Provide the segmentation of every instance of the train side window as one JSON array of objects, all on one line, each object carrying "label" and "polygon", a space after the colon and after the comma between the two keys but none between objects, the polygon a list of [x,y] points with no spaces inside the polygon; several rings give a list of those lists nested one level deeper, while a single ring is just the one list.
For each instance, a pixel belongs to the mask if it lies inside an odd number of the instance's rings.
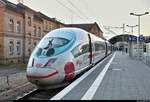
[{"label": "train side window", "polygon": [[87,43],[84,43],[80,44],[77,46],[71,51],[74,57],[77,57],[88,52],[89,52],[89,44]]},{"label": "train side window", "polygon": [[94,44],[93,42],[92,44],[92,51],[94,52],[95,51]]},{"label": "train side window", "polygon": [[104,50],[105,50],[105,45],[101,44],[103,43],[98,42],[93,44],[95,45],[95,51]]},{"label": "train side window", "polygon": [[83,44],[81,48],[82,55],[83,54],[89,52],[89,44],[87,43],[85,44]]}]

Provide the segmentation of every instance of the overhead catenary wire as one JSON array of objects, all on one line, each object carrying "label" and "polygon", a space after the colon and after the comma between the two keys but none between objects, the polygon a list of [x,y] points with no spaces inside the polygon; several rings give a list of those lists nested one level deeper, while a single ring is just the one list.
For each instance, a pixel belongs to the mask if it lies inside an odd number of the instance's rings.
[{"label": "overhead catenary wire", "polygon": [[[99,22],[101,22],[102,27],[103,25],[102,19],[101,21],[96,17],[96,13],[94,9],[93,8],[89,8],[90,7],[87,1],[85,0],[80,0],[87,8],[86,10],[90,13],[90,16],[93,16],[94,20],[96,20],[97,24]],[[99,16],[99,18],[100,18],[100,17]],[[95,22],[96,21],[94,21],[94,22]],[[78,0],[78,1],[79,1],[79,0]]]},{"label": "overhead catenary wire", "polygon": [[85,20],[85,18],[83,18],[71,9],[58,0],[55,1],[65,8],[70,12],[73,13],[78,17],[83,20]]},{"label": "overhead catenary wire", "polygon": [[86,4],[88,10],[92,12],[88,12],[92,15],[94,15],[94,19],[95,17],[96,21],[99,21],[103,28],[107,31],[113,34],[114,35],[119,35],[114,31],[110,29],[113,28],[120,28],[120,29],[124,27],[111,27],[110,25],[108,29],[108,26],[105,26],[102,21],[104,20],[101,20],[101,21],[96,17],[96,13],[94,9],[93,8],[89,8],[88,4],[86,0],[80,0]]},{"label": "overhead catenary wire", "polygon": [[90,19],[80,10],[69,0],[66,1],[74,8],[81,14],[85,17],[86,17],[87,21],[88,20]]},{"label": "overhead catenary wire", "polygon": [[[77,6],[69,0],[66,0],[78,13],[77,13],[69,7],[64,4],[64,3],[59,0],[56,0],[57,4],[58,3],[65,8],[70,12],[78,17],[83,20],[88,20],[89,22],[89,19]],[[87,2],[83,0],[83,2],[87,4],[88,5],[86,5],[89,10],[91,11],[90,14],[94,16],[92,17],[96,19],[95,20],[99,21],[96,16],[95,13],[94,9],[92,7],[90,10]],[[102,22],[100,21],[105,30],[106,30],[113,34],[117,35],[118,34],[110,29],[105,28]],[[81,14],[78,14],[79,12]],[[84,16],[81,16],[82,15]],[[84,18],[83,19],[83,17],[84,17]]]},{"label": "overhead catenary wire", "polygon": [[104,29],[110,32],[111,33],[116,34],[114,35],[118,34],[113,31],[109,29],[111,28],[104,26]]}]

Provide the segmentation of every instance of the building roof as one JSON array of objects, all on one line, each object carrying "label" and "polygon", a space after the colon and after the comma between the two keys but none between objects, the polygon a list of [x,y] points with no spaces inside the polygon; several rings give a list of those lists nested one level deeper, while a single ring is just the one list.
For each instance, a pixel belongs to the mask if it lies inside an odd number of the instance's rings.
[{"label": "building roof", "polygon": [[51,18],[44,14],[40,12],[37,12],[40,16],[41,17],[55,22],[59,23],[63,25],[67,25],[61,22],[56,20],[56,18]]},{"label": "building roof", "polygon": [[38,20],[42,21],[42,18],[39,16],[34,14],[34,18]]},{"label": "building roof", "polygon": [[96,25],[98,29],[102,32],[102,31],[96,22],[95,23],[91,23],[83,24],[68,24],[68,26],[81,28],[89,32],[90,32],[93,26]]},{"label": "building roof", "polygon": [[17,4],[17,5],[8,1],[9,0],[1,0],[5,5],[6,7],[10,9],[18,12],[22,14],[24,14],[26,9],[29,9],[34,12],[34,18],[41,20],[42,20],[42,18],[48,19],[49,20],[54,21],[61,24],[66,25],[61,22],[56,20],[57,19],[51,18],[40,12],[35,11],[27,6],[21,3]]},{"label": "building roof", "polygon": [[41,18],[48,19],[48,20],[52,20],[53,19],[44,14],[40,12],[37,12]]},{"label": "building roof", "polygon": [[6,0],[2,0],[5,4],[6,7],[18,12],[22,14],[24,14],[25,10],[25,8],[23,8],[23,7],[10,2]]},{"label": "building roof", "polygon": [[123,34],[115,36],[110,39],[109,40],[110,43],[114,44],[120,41],[128,41],[128,38],[131,37],[137,37],[135,35],[127,34]]}]

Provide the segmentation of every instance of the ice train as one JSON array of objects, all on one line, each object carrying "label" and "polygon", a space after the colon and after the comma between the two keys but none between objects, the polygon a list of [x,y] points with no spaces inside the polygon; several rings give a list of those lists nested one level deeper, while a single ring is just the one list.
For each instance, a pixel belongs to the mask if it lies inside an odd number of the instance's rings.
[{"label": "ice train", "polygon": [[74,78],[74,77],[82,72],[88,68],[89,68],[89,66],[93,65],[97,62],[105,57],[112,52],[112,46],[109,42],[102,39],[79,28],[61,28],[52,31],[45,35],[36,47],[32,53],[29,60],[27,68],[27,78],[29,81],[37,86],[42,89],[48,89],[60,87],[64,85]]}]

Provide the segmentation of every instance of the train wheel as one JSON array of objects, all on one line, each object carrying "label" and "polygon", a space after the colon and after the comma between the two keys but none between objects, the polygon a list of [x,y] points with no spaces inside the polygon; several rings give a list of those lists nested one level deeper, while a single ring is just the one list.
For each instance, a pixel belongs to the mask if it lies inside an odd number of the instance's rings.
[{"label": "train wheel", "polygon": [[67,81],[73,78],[74,77],[74,73],[75,69],[74,68],[74,64],[72,62],[68,62],[65,66],[64,68],[65,72],[65,81]]}]

